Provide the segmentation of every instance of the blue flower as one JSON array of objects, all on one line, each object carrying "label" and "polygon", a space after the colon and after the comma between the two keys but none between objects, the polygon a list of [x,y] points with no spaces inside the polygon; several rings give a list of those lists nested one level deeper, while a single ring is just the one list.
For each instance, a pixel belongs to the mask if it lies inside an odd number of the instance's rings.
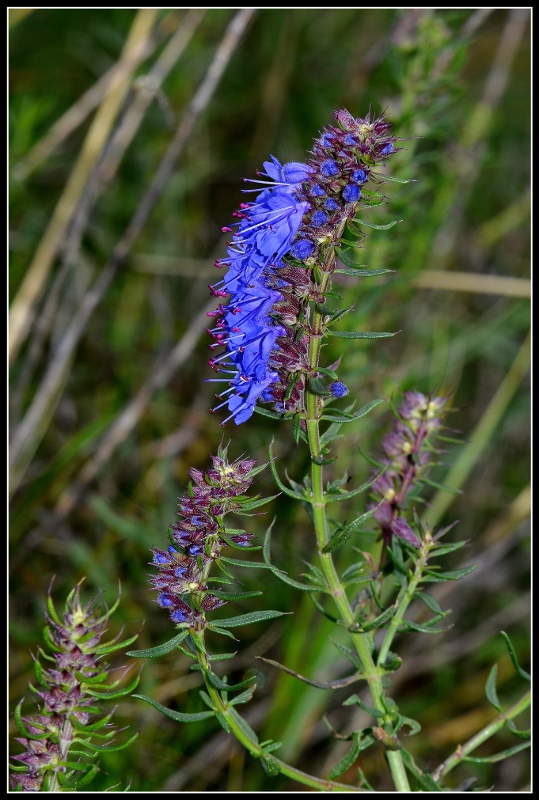
[{"label": "blue flower", "polygon": [[[239,424],[251,416],[257,401],[280,376],[269,365],[272,352],[279,349],[278,339],[286,334],[286,330],[276,322],[272,313],[274,305],[282,299],[281,293],[271,286],[278,284],[278,269],[282,266],[281,258],[292,250],[292,243],[310,206],[307,201],[300,199],[297,192],[303,182],[310,178],[314,168],[296,161],[283,165],[272,155],[270,161],[264,162],[265,173],[259,173],[272,180],[271,186],[260,191],[254,202],[242,204],[241,211],[235,214],[241,219],[228,247],[228,257],[219,261],[216,266],[229,266],[225,278],[210,288],[215,295],[222,296],[231,295],[229,304],[211,315],[218,317],[217,324],[210,332],[216,341],[211,347],[224,345],[226,349],[223,354],[210,360],[210,365],[217,371],[226,372],[232,376],[228,387],[219,396],[224,400],[215,410],[226,404],[231,414],[222,424],[232,418]],[[301,251],[312,252],[314,245],[306,240]]]}]

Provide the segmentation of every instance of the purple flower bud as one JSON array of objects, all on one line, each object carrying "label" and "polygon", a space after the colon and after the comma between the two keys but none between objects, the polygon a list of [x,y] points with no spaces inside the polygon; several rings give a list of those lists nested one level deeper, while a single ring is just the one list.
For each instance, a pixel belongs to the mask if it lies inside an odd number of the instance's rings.
[{"label": "purple flower bud", "polygon": [[332,211],[338,210],[340,207],[338,203],[334,200],[334,199],[330,198],[325,202],[324,206],[327,210]]},{"label": "purple flower bud", "polygon": [[352,172],[351,176],[351,180],[357,183],[364,183],[367,179],[367,173],[362,169],[357,169]]},{"label": "purple flower bud", "polygon": [[171,615],[170,617],[172,621],[178,624],[179,623],[187,621],[189,615],[185,611],[181,609],[176,609]]},{"label": "purple flower bud", "polygon": [[361,195],[361,191],[356,183],[350,183],[344,188],[343,192],[343,196],[344,200],[348,203],[353,202],[357,202]]},{"label": "purple flower bud", "polygon": [[310,256],[314,249],[314,243],[306,239],[300,239],[292,246],[291,251],[291,255],[296,258],[300,260],[304,260]]},{"label": "purple flower bud", "polygon": [[320,166],[320,171],[323,175],[327,177],[331,177],[339,174],[340,170],[339,166],[335,161],[331,160],[325,160]]},{"label": "purple flower bud", "polygon": [[315,197],[319,197],[327,195],[325,191],[320,184],[315,184],[311,187],[310,192],[311,196]]},{"label": "purple flower bud", "polygon": [[348,395],[348,389],[345,384],[339,381],[335,381],[328,387],[334,397],[339,398]]},{"label": "purple flower bud", "polygon": [[319,227],[323,225],[327,222],[329,218],[327,214],[321,210],[317,210],[313,215],[311,221],[311,227]]},{"label": "purple flower bud", "polygon": [[174,605],[174,600],[165,593],[162,593],[158,596],[157,601],[160,606],[164,608],[173,607]]},{"label": "purple flower bud", "polygon": [[381,155],[386,155],[390,154],[393,150],[394,149],[394,145],[392,142],[388,142],[382,149],[381,151]]},{"label": "purple flower bud", "polygon": [[414,533],[404,518],[400,517],[394,517],[391,523],[391,531],[394,535],[415,547],[420,547],[421,543],[419,539]]}]

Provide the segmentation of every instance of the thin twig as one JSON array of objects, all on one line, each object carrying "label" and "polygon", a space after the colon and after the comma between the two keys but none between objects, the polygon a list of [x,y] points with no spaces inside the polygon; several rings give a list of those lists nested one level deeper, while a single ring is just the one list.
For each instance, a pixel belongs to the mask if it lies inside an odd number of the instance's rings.
[{"label": "thin twig", "polygon": [[137,12],[120,60],[122,68],[118,70],[106,96],[95,117],[86,137],[84,144],[66,185],[10,308],[9,353],[10,360],[14,359],[32,324],[35,304],[40,295],[78,201],[83,192],[92,169],[99,158],[129,87],[133,73],[142,60],[158,9],[142,9]]},{"label": "thin twig", "polygon": [[134,100],[125,113],[120,124],[105,149],[102,158],[95,166],[77,208],[62,255],[62,264],[44,305],[42,313],[38,315],[27,355],[14,388],[11,409],[13,422],[18,422],[25,392],[43,350],[44,342],[57,310],[61,287],[66,276],[78,261],[80,246],[92,210],[98,198],[115,175],[121,159],[136,133],[144,115],[168,74],[182,54],[206,12],[202,9],[189,10],[147,76],[137,79],[141,89],[134,95]]},{"label": "thin twig", "polygon": [[87,293],[66,332],[26,414],[14,436],[10,452],[10,464],[15,465],[34,437],[40,422],[60,384],[65,366],[71,357],[84,331],[89,318],[107,290],[118,268],[125,260],[133,244],[169,180],[176,161],[183,149],[196,122],[210,101],[247,25],[254,13],[254,9],[242,9],[235,16],[229,25],[219,45],[205,77],[187,109],[150,185],[144,195],[124,234],[116,246],[110,259],[94,284]]},{"label": "thin twig", "polygon": [[[60,144],[74,132],[99,105],[107,93],[116,75],[123,67],[121,61],[117,61],[85,92],[72,105],[51,127],[23,158],[13,165],[12,176],[16,181],[23,181],[44,161],[58,148]],[[158,37],[152,37],[146,41],[146,49],[143,54],[142,61],[150,57],[156,49],[158,42]],[[165,17],[161,21],[156,32],[165,31],[169,24],[173,12]]]},{"label": "thin twig", "polygon": [[167,385],[175,373],[191,354],[208,323],[207,313],[215,308],[215,301],[211,300],[197,315],[190,324],[187,330],[170,354],[154,370],[146,382],[108,429],[91,460],[83,467],[73,485],[60,497],[55,511],[60,519],[68,515],[80,499],[86,487],[110,458],[118,446],[133,430],[155,393]]},{"label": "thin twig", "polygon": [[412,280],[415,286],[422,288],[451,291],[488,294],[529,298],[531,294],[531,281],[527,279],[467,272],[439,270],[423,270]]}]

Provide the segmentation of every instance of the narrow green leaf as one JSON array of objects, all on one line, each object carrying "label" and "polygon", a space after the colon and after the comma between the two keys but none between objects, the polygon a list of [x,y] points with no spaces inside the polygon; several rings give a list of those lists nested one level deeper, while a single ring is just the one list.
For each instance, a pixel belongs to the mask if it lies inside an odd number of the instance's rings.
[{"label": "narrow green leaf", "polygon": [[269,447],[270,463],[270,467],[274,478],[280,490],[287,495],[295,499],[302,500],[307,500],[306,496],[298,492],[293,491],[285,486],[281,481],[274,463],[274,458],[272,450],[273,446],[273,440]]},{"label": "narrow green leaf", "polygon": [[361,673],[363,672],[363,666],[356,652],[352,651],[352,650],[339,642],[335,640],[331,639],[332,644],[350,661],[357,670]]},{"label": "narrow green leaf", "polygon": [[226,636],[233,639],[234,641],[238,641],[229,631],[219,627],[219,626],[213,623],[208,626],[208,630],[210,630],[218,634]]},{"label": "narrow green leaf", "polygon": [[334,623],[339,623],[338,619],[334,616],[327,612],[315,596],[314,593],[310,593],[309,596],[313,603],[322,615]]},{"label": "narrow green leaf", "polygon": [[221,628],[231,628],[254,623],[282,616],[290,612],[282,612],[271,610],[266,611],[261,611],[253,612],[241,615],[228,619],[219,619],[215,621],[215,625],[217,625]]},{"label": "narrow green leaf", "polygon": [[319,379],[315,378],[309,378],[308,381],[309,390],[314,394],[318,396],[332,396],[330,391],[326,389]]},{"label": "narrow green leaf", "polygon": [[512,720],[507,720],[505,724],[507,728],[511,731],[511,733],[519,738],[529,740],[531,737],[531,729],[523,730],[518,729]]},{"label": "narrow green leaf", "polygon": [[432,611],[437,614],[444,614],[437,601],[433,595],[419,591],[415,591],[414,597],[419,599]]},{"label": "narrow green leaf", "polygon": [[462,494],[462,490],[446,486],[425,477],[421,477],[418,481],[420,483],[425,484],[438,490],[444,491],[451,494],[458,495]]},{"label": "narrow green leaf", "polygon": [[[87,747],[96,753],[116,752],[122,750],[126,748],[139,736],[138,732],[127,741],[119,745],[96,745],[89,741],[88,740],[82,743]],[[70,756],[75,751],[70,750]],[[82,740],[76,739],[74,741],[80,741]]]},{"label": "narrow green leaf", "polygon": [[128,651],[125,655],[136,658],[151,658],[160,656],[169,653],[189,635],[189,630],[183,630],[182,632],[164,644],[151,648],[142,650]]},{"label": "narrow green leaf", "polygon": [[520,676],[527,681],[531,681],[531,677],[530,674],[520,667],[514,648],[509,637],[503,630],[500,634],[503,636],[507,646],[511,660],[515,669]]},{"label": "narrow green leaf", "polygon": [[329,780],[334,780],[351,768],[361,752],[359,745],[359,738],[356,732],[353,737],[350,751],[332,768],[328,776]]},{"label": "narrow green leaf", "polygon": [[166,716],[176,721],[188,723],[200,721],[216,715],[214,711],[206,711],[195,713],[185,713],[173,711],[163,706],[159,703],[144,695],[136,695],[136,694],[131,697],[143,700],[151,705]]},{"label": "narrow green leaf", "polygon": [[222,727],[225,731],[225,732],[230,733],[230,727],[228,721],[225,716],[220,712],[215,711],[215,715],[218,721]]},{"label": "narrow green leaf", "polygon": [[468,542],[465,540],[445,545],[437,547],[430,552],[429,557],[430,558],[441,556],[455,551],[465,546]]},{"label": "narrow green leaf", "polygon": [[[357,277],[373,277],[393,272],[396,270],[384,269],[366,269],[359,267],[353,267],[351,261],[350,266],[342,269],[335,269],[334,272],[338,274],[345,274]],[[345,264],[350,262],[344,260],[340,254],[339,257]]]},{"label": "narrow green leaf", "polygon": [[47,604],[47,610],[49,615],[54,622],[58,625],[62,627],[64,623],[60,620],[56,612],[51,595],[48,593],[46,602]]},{"label": "narrow green leaf", "polygon": [[209,680],[214,687],[222,691],[235,691],[251,685],[256,681],[257,675],[251,676],[238,684],[230,685],[223,681],[216,675],[212,672],[208,670],[207,675]]},{"label": "narrow green leaf", "polygon": [[497,666],[495,663],[491,669],[486,683],[485,690],[486,695],[491,705],[501,713],[503,713],[503,708],[500,703],[497,694],[496,688]]},{"label": "narrow green leaf", "polygon": [[271,563],[270,554],[271,532],[272,524],[267,528],[263,550],[263,556],[267,567],[282,581],[294,587],[303,591],[328,591],[326,587],[319,588],[299,582],[289,577],[287,573],[277,568]]},{"label": "narrow green leaf", "polygon": [[439,792],[443,791],[439,784],[434,780],[430,774],[421,770],[416,764],[412,756],[403,747],[400,752],[405,765],[418,781],[420,788],[429,791]]},{"label": "narrow green leaf", "polygon": [[[471,573],[477,566],[477,564],[472,565],[451,571],[439,572],[435,574],[436,581],[443,580],[458,580],[463,577]],[[426,570],[426,574],[430,576],[434,574],[431,567],[431,569]],[[427,579],[421,578],[422,581]]]},{"label": "narrow green leaf", "polygon": [[127,687],[113,691],[99,691],[90,689],[86,687],[85,689],[86,693],[91,695],[97,698],[101,698],[105,700],[110,700],[125,696],[131,693],[138,684],[140,679],[140,673]]},{"label": "narrow green leaf", "polygon": [[467,756],[462,760],[473,763],[495,763],[503,760],[531,746],[531,742],[527,742],[523,742],[511,748],[509,748],[494,755],[489,757],[477,757]]},{"label": "narrow green leaf", "polygon": [[293,436],[295,444],[299,444],[300,437],[301,431],[301,418],[299,414],[296,414],[293,419]]},{"label": "narrow green leaf", "polygon": [[342,319],[349,314],[355,309],[355,306],[352,306],[346,309],[338,310],[332,313],[328,324],[332,324]]},{"label": "narrow green leaf", "polygon": [[211,589],[211,594],[217,597],[226,601],[238,600],[243,599],[247,599],[253,597],[262,595],[264,592],[257,590],[242,592],[229,592]]},{"label": "narrow green leaf", "polygon": [[344,543],[363,523],[374,515],[378,507],[378,506],[366,512],[347,525],[344,529],[336,531],[322,550],[323,553],[328,553],[334,551]]},{"label": "narrow green leaf", "polygon": [[364,559],[363,561],[355,563],[346,568],[343,572],[341,576],[341,580],[345,582],[349,578],[357,577],[357,574],[365,570],[367,565]]},{"label": "narrow green leaf", "polygon": [[[393,616],[396,610],[395,606],[390,606],[377,617],[370,622],[366,623],[359,623],[359,629],[364,632],[367,632],[378,629],[380,627],[389,619]],[[351,629],[356,631],[356,625]]]},{"label": "narrow green leaf", "polygon": [[[243,551],[253,551],[260,550],[262,546],[246,546],[238,544],[232,540],[228,534],[231,534],[230,530],[225,532],[220,532],[220,536],[226,543],[231,548]],[[246,512],[245,516],[250,516]],[[239,514],[241,513],[236,511],[235,513]]]},{"label": "narrow green leaf", "polygon": [[435,629],[427,625],[421,625],[407,620],[403,620],[401,630],[410,630],[416,632],[426,633],[431,634],[438,634],[443,633],[451,629],[454,625],[450,625],[444,628],[439,628]]},{"label": "narrow green leaf", "polygon": [[94,654],[103,655],[109,654],[129,645],[137,640],[139,634],[135,634],[135,635],[126,640],[122,642],[117,642],[113,644],[105,644],[101,646],[97,647],[93,650]]},{"label": "narrow green leaf", "polygon": [[253,683],[250,687],[229,701],[229,706],[237,705],[246,703],[250,701],[257,687],[256,683]]},{"label": "narrow green leaf", "polygon": [[357,695],[353,694],[342,703],[343,706],[347,706],[355,704],[359,706],[363,710],[374,718],[379,719],[385,716],[385,712],[379,710],[367,704]]},{"label": "narrow green leaf", "polygon": [[233,707],[229,707],[228,711],[233,718],[237,725],[241,728],[243,732],[254,744],[258,744],[258,738],[256,734],[252,728],[248,724],[245,720]]},{"label": "narrow green leaf", "polygon": [[93,763],[87,772],[83,775],[77,778],[76,785],[76,790],[79,791],[83,787],[89,784],[97,774],[99,770],[99,766],[97,763]]},{"label": "narrow green leaf", "polygon": [[318,366],[317,371],[329,377],[333,380],[337,380],[338,378],[338,374],[332,370],[322,367]]},{"label": "narrow green leaf", "polygon": [[235,559],[228,557],[219,556],[219,561],[239,567],[252,568],[261,568],[266,569],[271,568],[266,564],[261,562],[257,562]]},{"label": "narrow green leaf", "polygon": [[323,466],[328,465],[334,463],[337,459],[337,457],[324,458],[319,456],[315,456],[317,457],[312,457],[312,462],[319,466]]},{"label": "narrow green leaf", "polygon": [[254,409],[255,413],[257,413],[263,416],[273,419],[281,420],[287,417],[282,413],[278,413],[261,407],[255,404]]},{"label": "narrow green leaf", "polygon": [[371,171],[370,177],[378,178],[385,182],[395,182],[401,184],[407,184],[411,182],[415,182],[415,179],[404,179],[372,172]]},{"label": "narrow green leaf", "polygon": [[363,225],[369,228],[376,230],[388,230],[392,228],[404,220],[396,220],[387,224],[383,225],[379,225],[355,218],[353,221],[357,224]]},{"label": "narrow green leaf", "polygon": [[272,740],[268,740],[268,742],[260,743],[266,753],[270,753],[282,747],[282,742],[273,742]]},{"label": "narrow green leaf", "polygon": [[409,571],[405,565],[400,547],[396,537],[393,537],[392,546],[387,546],[387,550],[396,568],[405,576],[409,575]]},{"label": "narrow green leaf", "polygon": [[235,509],[234,512],[237,515],[242,515],[244,511],[250,511],[254,509],[262,506],[270,502],[274,499],[279,497],[279,493],[272,496],[261,498],[241,505],[241,509]]},{"label": "narrow green leaf", "polygon": [[388,338],[394,336],[395,332],[357,332],[335,331],[329,330],[325,332],[331,336],[348,339],[375,339]]}]

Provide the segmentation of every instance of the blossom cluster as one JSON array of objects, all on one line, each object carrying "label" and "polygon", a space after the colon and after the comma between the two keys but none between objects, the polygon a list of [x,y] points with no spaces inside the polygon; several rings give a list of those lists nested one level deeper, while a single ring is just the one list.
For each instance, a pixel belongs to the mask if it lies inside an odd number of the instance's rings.
[{"label": "blossom cluster", "polygon": [[[168,610],[172,621],[199,630],[206,626],[205,613],[215,609],[224,604],[225,600],[208,591],[207,580],[212,565],[219,557],[223,546],[248,547],[254,535],[243,532],[227,532],[222,519],[227,513],[240,510],[254,498],[246,498],[244,494],[251,484],[254,476],[261,468],[253,469],[255,461],[240,459],[230,463],[227,459],[227,448],[219,448],[217,456],[212,456],[212,466],[205,472],[192,468],[188,472],[192,480],[188,493],[180,498],[178,505],[180,520],[170,527],[171,543],[167,551],[157,548],[153,550],[153,565],[158,568],[159,574],[151,577],[150,582],[159,593],[157,599],[159,605]],[[184,600],[185,596],[191,596],[191,606]]]},{"label": "blossom cluster", "polygon": [[[12,789],[19,791],[45,791],[52,788],[51,781],[60,786],[66,773],[68,755],[75,736],[83,734],[93,714],[99,713],[100,709],[93,707],[97,697],[106,697],[105,681],[108,674],[108,665],[100,662],[102,655],[99,644],[112,609],[103,615],[94,600],[82,607],[80,602],[79,585],[68,597],[63,621],[57,617],[49,597],[49,612],[46,616],[48,624],[46,636],[53,652],[47,659],[55,664],[46,670],[36,659],[36,672],[40,685],[39,690],[32,687],[40,706],[39,715],[29,718],[19,718],[20,708],[16,714],[19,729],[26,735],[16,739],[26,750],[12,757],[23,764],[24,768],[11,776]],[[87,727],[90,737],[97,728],[110,727],[107,718]],[[125,643],[107,646],[107,652],[121,648]],[[100,737],[107,739],[114,734],[110,732]],[[102,688],[101,694],[95,691],[96,684]],[[83,745],[87,742],[78,738]],[[82,761],[80,768],[85,770]]]},{"label": "blossom cluster", "polygon": [[215,262],[218,268],[228,267],[225,277],[209,288],[216,297],[230,297],[229,303],[210,313],[217,322],[209,332],[215,340],[210,348],[225,347],[225,351],[208,362],[215,370],[233,376],[222,380],[229,385],[219,396],[223,400],[214,410],[226,405],[230,413],[223,423],[233,418],[238,425],[251,417],[257,402],[271,402],[278,412],[301,410],[306,377],[313,369],[309,362],[309,301],[324,302],[319,293],[313,268],[317,262],[331,271],[335,259],[324,259],[324,252],[339,245],[347,221],[354,218],[362,198],[362,186],[368,181],[374,167],[395,151],[395,138],[388,136],[390,125],[382,119],[355,118],[342,108],[334,114],[338,126],[328,126],[315,141],[307,163],[291,162],[283,165],[274,157],[264,163],[265,172],[258,173],[267,188],[250,190],[258,193],[252,203],[243,203],[234,215],[239,221],[235,232],[229,227],[222,229],[233,234],[226,257]]},{"label": "blossom cluster", "polygon": [[417,484],[422,472],[429,461],[432,448],[432,441],[439,432],[442,425],[447,398],[430,397],[416,391],[406,392],[393,423],[393,430],[383,438],[382,447],[386,458],[384,471],[371,486],[377,507],[374,517],[379,524],[385,541],[390,544],[392,535],[402,539],[415,547],[420,547],[420,541],[404,517],[407,496]]}]

